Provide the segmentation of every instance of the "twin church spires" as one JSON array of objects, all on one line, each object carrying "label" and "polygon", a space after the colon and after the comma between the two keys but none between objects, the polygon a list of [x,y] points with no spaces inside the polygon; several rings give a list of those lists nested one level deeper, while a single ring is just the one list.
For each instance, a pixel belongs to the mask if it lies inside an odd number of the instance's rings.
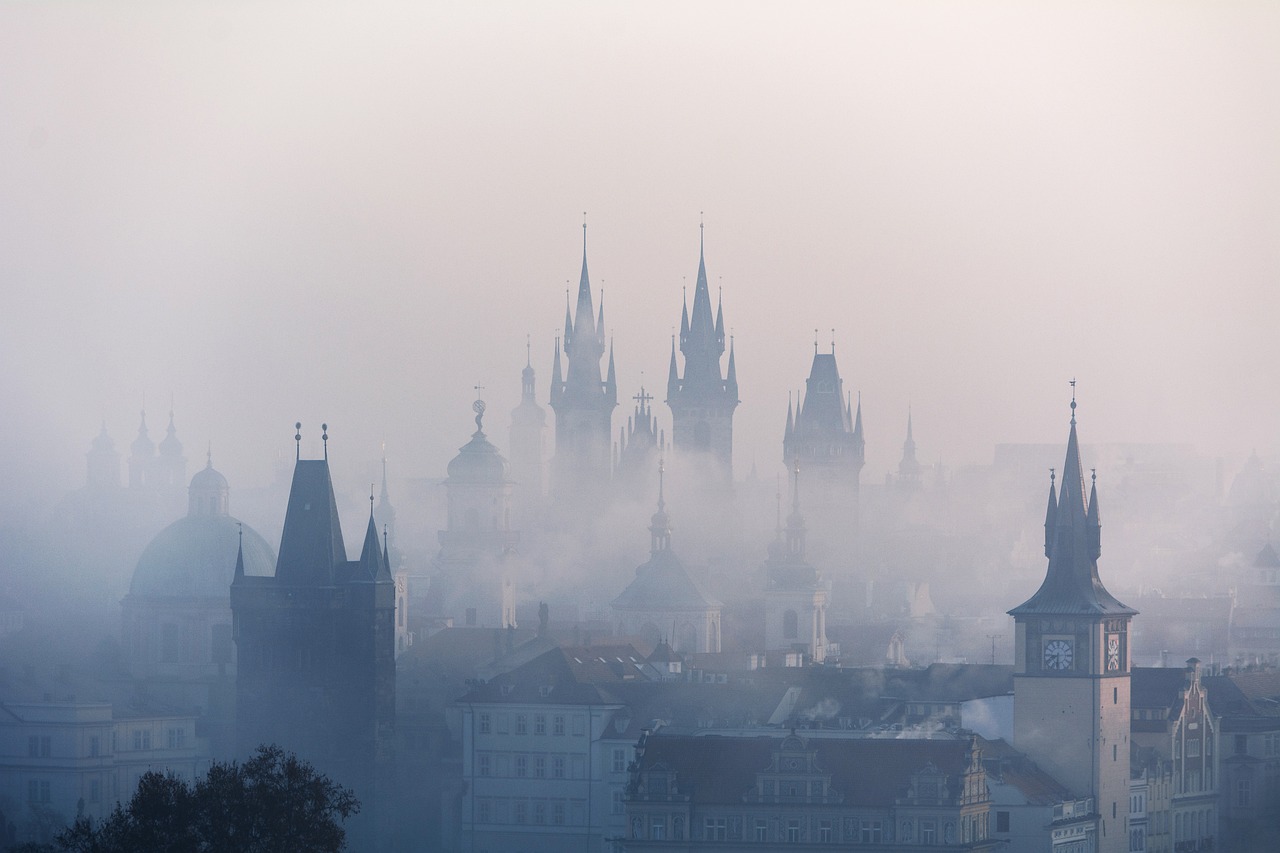
[{"label": "twin church spires", "polygon": [[[552,464],[552,490],[558,497],[591,496],[612,479],[611,417],[618,400],[613,344],[608,342],[608,364],[602,379],[601,363],[606,349],[603,293],[597,314],[593,304],[586,250],[586,226],[584,222],[583,255],[576,307],[567,298],[563,335],[556,343],[549,401],[556,420],[555,453]],[[714,460],[716,485],[732,483],[732,415],[739,402],[735,360],[730,340],[727,372],[721,368],[726,338],[722,304],[712,316],[702,239],[692,312],[683,304],[679,349],[684,358],[684,373],[680,373],[673,339],[666,401],[672,410],[672,444],[677,451],[706,453]]]}]

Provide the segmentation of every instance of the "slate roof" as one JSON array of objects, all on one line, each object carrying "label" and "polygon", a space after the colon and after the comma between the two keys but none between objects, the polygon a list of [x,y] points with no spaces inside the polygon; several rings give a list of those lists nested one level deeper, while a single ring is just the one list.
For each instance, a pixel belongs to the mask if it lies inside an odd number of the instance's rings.
[{"label": "slate roof", "polygon": [[295,466],[275,575],[278,581],[288,584],[332,585],[347,558],[327,460],[298,460]]},{"label": "slate roof", "polygon": [[[968,769],[969,741],[959,740],[855,738],[814,738],[807,741],[807,749],[816,752],[816,765],[831,774],[831,787],[850,805],[887,807],[906,796],[913,773],[931,764],[948,775],[949,793],[954,794],[959,777]],[[757,737],[695,736],[667,735],[659,732],[647,738],[640,762],[641,771],[660,765],[676,771],[678,788],[691,793],[696,804],[741,804],[744,796],[754,789],[758,773],[770,767],[773,753],[781,747],[783,736],[778,734]]]},{"label": "slate roof", "polygon": [[637,576],[612,603],[613,609],[633,611],[657,611],[706,610],[720,607],[721,603],[705,594],[690,576],[677,556],[669,548],[653,551],[649,560],[637,568]]},{"label": "slate roof", "polygon": [[994,778],[1017,789],[1031,805],[1049,805],[1074,799],[1072,792],[1025,755],[1015,749],[1002,739],[990,741],[979,737],[979,744],[982,750],[983,762],[989,779]]},{"label": "slate roof", "polygon": [[140,557],[131,580],[130,592],[131,596],[175,598],[213,598],[228,600],[237,558],[237,549],[242,543],[245,574],[252,576],[271,576],[276,562],[275,553],[265,539],[250,527],[229,516],[207,515],[189,515],[172,523],[153,538]]}]

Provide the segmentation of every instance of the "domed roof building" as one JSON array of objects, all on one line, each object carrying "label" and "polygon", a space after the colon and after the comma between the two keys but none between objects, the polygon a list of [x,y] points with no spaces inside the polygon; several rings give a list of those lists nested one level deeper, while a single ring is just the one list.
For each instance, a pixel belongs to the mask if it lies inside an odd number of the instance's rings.
[{"label": "domed roof building", "polygon": [[519,532],[512,527],[511,504],[513,485],[509,463],[483,433],[484,401],[478,400],[473,404],[476,428],[470,440],[448,464],[446,481],[447,520],[445,528],[437,533],[441,547],[432,567],[431,592],[423,612],[434,616],[453,617],[467,625],[504,628],[515,625],[512,557],[519,540]]},{"label": "domed roof building", "polygon": [[272,576],[277,556],[264,538],[229,515],[229,488],[226,478],[212,467],[211,458],[204,469],[196,473],[190,482],[188,514],[159,532],[142,552],[133,575],[129,592],[123,602],[123,640],[132,675],[142,678],[202,679],[229,672],[234,660],[231,633],[230,587],[239,559],[247,576]]},{"label": "domed roof building", "polygon": [[721,603],[702,591],[671,548],[671,529],[663,494],[663,470],[660,465],[658,509],[651,519],[651,557],[636,569],[636,577],[611,604],[620,636],[641,636],[655,645],[670,635],[670,645],[682,654],[719,652],[721,648],[720,625]]}]

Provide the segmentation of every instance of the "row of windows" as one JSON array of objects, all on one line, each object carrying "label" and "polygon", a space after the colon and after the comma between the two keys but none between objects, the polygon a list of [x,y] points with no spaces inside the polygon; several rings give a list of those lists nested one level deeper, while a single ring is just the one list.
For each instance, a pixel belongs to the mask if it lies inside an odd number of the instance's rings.
[{"label": "row of windows", "polygon": [[[28,801],[36,804],[50,803],[51,799],[51,782],[47,780],[32,779],[28,781]],[[88,781],[87,790],[87,803],[95,804],[102,801],[102,785],[100,779],[94,778]]]},{"label": "row of windows", "polygon": [[581,736],[585,734],[585,715],[577,715],[515,714],[482,712],[477,715],[477,730],[479,734],[489,734],[493,733],[525,735],[530,733],[530,717],[532,717],[532,734],[539,735],[565,736],[568,732],[567,723],[574,736]]},{"label": "row of windows", "polygon": [[1205,808],[1198,811],[1175,814],[1174,844],[1184,841],[1196,841],[1214,835],[1212,808]]},{"label": "row of windows", "polygon": [[585,757],[581,755],[556,755],[513,753],[491,753],[483,752],[476,755],[476,776],[483,777],[578,779],[585,778]]},{"label": "row of windows", "polygon": [[[648,814],[631,816],[629,831],[631,839],[686,841],[686,831],[693,839],[701,829],[701,840],[803,843],[881,843],[892,840],[885,820],[822,818],[810,821],[802,818],[743,818],[739,816],[721,816],[705,817],[691,828],[686,827],[684,815]],[[922,819],[902,821],[898,829],[898,841],[905,843],[937,844],[957,842],[957,824],[951,820]],[[966,843],[986,837],[986,813],[962,818],[959,828],[960,839]]]},{"label": "row of windows", "polygon": [[[47,758],[52,756],[52,737],[47,735],[41,736],[28,736],[27,755],[32,758]],[[165,733],[165,746],[169,749],[181,749],[187,745],[187,730],[183,727],[168,727]],[[153,748],[152,730],[143,728],[133,730],[131,739],[132,749],[136,751],[149,750]],[[92,735],[87,738],[88,757],[95,758],[102,754],[101,741],[99,735]],[[112,742],[111,747],[113,752],[118,749],[117,733],[113,731],[111,736]]]},{"label": "row of windows", "polygon": [[514,824],[518,825],[577,826],[585,825],[585,801],[561,799],[499,798],[478,798],[475,802],[475,820],[477,824]]}]

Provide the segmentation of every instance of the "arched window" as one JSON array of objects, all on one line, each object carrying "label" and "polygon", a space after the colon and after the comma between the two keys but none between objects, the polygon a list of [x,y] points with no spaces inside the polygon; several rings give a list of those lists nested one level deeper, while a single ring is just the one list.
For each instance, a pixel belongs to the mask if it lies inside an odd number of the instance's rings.
[{"label": "arched window", "polygon": [[798,635],[798,618],[797,613],[793,610],[786,610],[783,615],[783,635],[784,639],[796,639]]}]

